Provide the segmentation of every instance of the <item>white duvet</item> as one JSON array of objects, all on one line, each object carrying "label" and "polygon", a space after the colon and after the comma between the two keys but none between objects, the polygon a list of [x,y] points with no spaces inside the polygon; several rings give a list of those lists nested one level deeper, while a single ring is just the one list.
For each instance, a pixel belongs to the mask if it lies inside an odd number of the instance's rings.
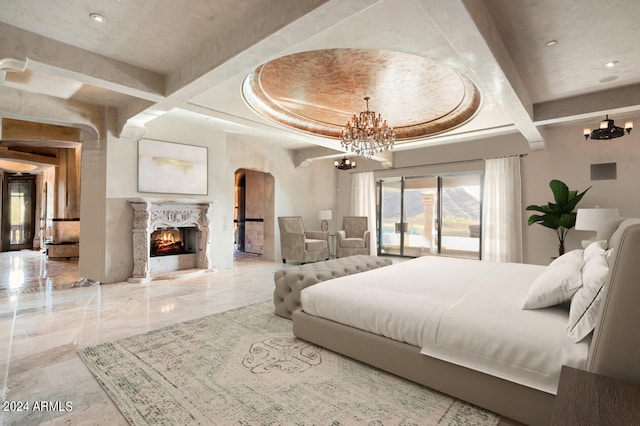
[{"label": "white duvet", "polygon": [[425,256],[398,264],[326,281],[304,289],[300,295],[304,312],[420,347],[423,354],[480,371],[550,393],[555,394],[562,365],[585,368],[589,339],[576,344],[570,341],[566,334],[568,311],[561,307],[532,310],[521,310],[522,303],[532,282],[545,270],[545,266],[490,262],[431,256]]}]

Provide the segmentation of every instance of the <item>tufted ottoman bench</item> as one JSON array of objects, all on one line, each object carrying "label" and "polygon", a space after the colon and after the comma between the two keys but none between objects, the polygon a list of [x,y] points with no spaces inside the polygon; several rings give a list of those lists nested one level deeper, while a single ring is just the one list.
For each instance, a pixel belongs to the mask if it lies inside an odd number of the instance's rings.
[{"label": "tufted ottoman bench", "polygon": [[274,297],[275,313],[282,317],[291,319],[292,312],[300,308],[300,292],[307,287],[323,281],[385,266],[392,264],[392,259],[367,255],[358,255],[281,269],[275,272],[274,276],[275,286]]}]

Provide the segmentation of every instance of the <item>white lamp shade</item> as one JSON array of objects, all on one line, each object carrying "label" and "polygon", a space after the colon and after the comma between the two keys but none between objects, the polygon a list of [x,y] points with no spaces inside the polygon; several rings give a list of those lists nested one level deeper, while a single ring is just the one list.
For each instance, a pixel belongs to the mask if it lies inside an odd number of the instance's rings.
[{"label": "white lamp shade", "polygon": [[331,220],[332,218],[332,211],[330,210],[320,210],[318,215],[318,219],[321,220]]},{"label": "white lamp shade", "polygon": [[603,222],[608,219],[618,217],[618,208],[586,208],[584,209],[578,209],[575,227],[576,230],[597,231]]}]

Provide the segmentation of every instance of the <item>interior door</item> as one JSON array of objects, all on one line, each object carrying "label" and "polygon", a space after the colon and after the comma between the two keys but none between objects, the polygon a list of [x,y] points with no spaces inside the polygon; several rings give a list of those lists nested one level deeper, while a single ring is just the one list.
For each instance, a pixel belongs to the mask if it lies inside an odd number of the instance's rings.
[{"label": "interior door", "polygon": [[36,223],[35,218],[35,205],[36,201],[35,186],[35,176],[8,175],[7,184],[3,202],[5,209],[2,222],[3,236],[3,240],[9,243],[3,245],[5,251],[19,250],[24,249],[32,249]]}]

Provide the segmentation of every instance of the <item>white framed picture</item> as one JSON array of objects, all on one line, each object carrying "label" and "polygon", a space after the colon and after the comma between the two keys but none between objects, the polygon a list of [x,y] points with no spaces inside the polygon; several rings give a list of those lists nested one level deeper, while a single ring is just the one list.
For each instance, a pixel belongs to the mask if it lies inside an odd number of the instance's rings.
[{"label": "white framed picture", "polygon": [[208,193],[207,183],[208,179],[208,151],[206,147],[195,146],[145,139],[141,139],[138,143],[138,191],[142,192],[203,195]]}]

